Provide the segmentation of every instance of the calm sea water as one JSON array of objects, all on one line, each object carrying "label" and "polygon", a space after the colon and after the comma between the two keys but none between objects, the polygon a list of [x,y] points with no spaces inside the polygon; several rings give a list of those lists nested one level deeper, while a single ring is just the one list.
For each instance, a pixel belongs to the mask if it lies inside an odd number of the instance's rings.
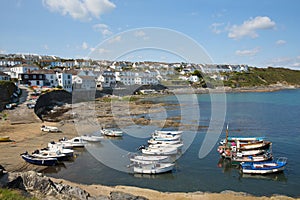
[{"label": "calm sea water", "polygon": [[[264,93],[234,93],[226,94],[226,108],[225,123],[220,138],[225,138],[225,127],[228,122],[230,135],[264,136],[269,140],[273,142],[273,151],[274,157],[288,157],[288,167],[284,173],[264,176],[242,176],[236,168],[233,168],[222,162],[216,150],[217,144],[207,156],[202,159],[198,157],[199,150],[207,132],[206,128],[199,129],[192,144],[176,162],[176,166],[172,173],[148,176],[149,175],[135,175],[131,173],[121,172],[110,168],[104,165],[93,157],[87,150],[81,150],[77,151],[77,157],[74,162],[66,162],[63,166],[55,167],[45,171],[46,175],[67,179],[76,182],[87,184],[126,185],[157,189],[161,191],[172,191],[193,192],[197,191],[216,192],[220,192],[226,190],[230,190],[250,193],[256,195],[265,195],[280,194],[298,197],[300,196],[300,160],[299,155],[300,145],[300,90],[285,90],[281,91]],[[208,126],[212,116],[211,109],[211,101],[212,97],[207,94],[197,96],[198,105],[200,108],[200,125],[204,126]],[[136,138],[129,135],[125,134],[121,140],[112,140],[114,144],[121,148],[134,152],[139,145],[145,144],[148,138]],[[181,95],[180,102],[186,105],[182,107],[178,106],[167,112],[168,117],[179,116],[185,113],[194,113],[189,111],[196,110],[195,104],[189,104],[190,95]],[[154,99],[158,102],[178,103],[178,96],[165,96]],[[105,148],[103,144],[98,144],[97,148],[101,149]],[[189,112],[182,112],[185,108]],[[189,134],[188,130],[183,134]],[[214,97],[219,97],[216,93]],[[111,159],[117,159],[112,156]]]}]

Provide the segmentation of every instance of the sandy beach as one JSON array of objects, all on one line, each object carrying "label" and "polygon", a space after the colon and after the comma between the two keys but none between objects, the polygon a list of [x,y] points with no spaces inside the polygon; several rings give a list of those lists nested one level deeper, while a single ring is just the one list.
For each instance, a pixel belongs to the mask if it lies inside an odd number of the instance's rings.
[{"label": "sandy beach", "polygon": [[[12,141],[0,143],[0,163],[7,171],[14,172],[27,171],[31,170],[36,171],[42,171],[45,167],[28,164],[19,155],[25,151],[31,152],[37,149],[43,148],[47,146],[48,142],[57,140],[63,137],[71,138],[79,135],[72,120],[64,120],[55,123],[43,122],[34,114],[33,109],[28,109],[25,104],[21,104],[16,109],[5,111],[7,118],[0,121],[0,136],[8,135]],[[108,196],[111,191],[120,191],[145,197],[151,199],[164,199],[168,200],[181,199],[209,199],[213,200],[226,199],[246,200],[263,199],[261,200],[270,199],[278,200],[295,199],[284,196],[258,197],[236,192],[212,193],[194,192],[196,193],[173,193],[161,192],[149,189],[125,186],[118,186],[112,187],[100,185],[85,185],[74,183],[65,180],[50,178],[56,182],[61,182],[82,188],[94,196],[101,195]],[[99,119],[102,119],[101,124],[108,125],[113,117],[109,112],[110,103],[103,102],[97,106],[103,109],[97,111]],[[62,132],[57,133],[47,133],[40,130],[42,124],[50,125],[58,127]],[[135,107],[135,113],[138,114],[145,111],[144,107],[155,110],[153,106],[147,105],[141,105]],[[159,108],[163,105],[155,105]],[[118,110],[122,110],[121,106]],[[146,123],[142,121],[141,123]]]}]

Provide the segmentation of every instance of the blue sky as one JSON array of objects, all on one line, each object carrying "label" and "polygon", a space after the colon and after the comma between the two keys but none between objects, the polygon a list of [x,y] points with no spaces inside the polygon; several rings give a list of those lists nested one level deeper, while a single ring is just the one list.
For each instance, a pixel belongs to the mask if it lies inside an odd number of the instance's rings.
[{"label": "blue sky", "polygon": [[[0,53],[33,53],[45,55],[55,55],[67,58],[77,58],[86,57],[98,47],[102,53],[109,50],[100,47],[103,42],[111,40],[117,41],[124,41],[122,33],[134,29],[139,29],[139,35],[145,39],[148,35],[143,31],[143,27],[156,27],[170,30],[188,37],[198,43],[210,57],[214,63],[235,64],[246,64],[259,67],[273,66],[278,67],[287,67],[300,70],[300,28],[299,24],[300,18],[299,10],[300,6],[300,0],[246,0],[240,1],[230,0],[124,0],[4,0],[1,3],[1,30]],[[154,60],[172,62],[181,60],[177,57],[165,54],[160,51],[151,54],[147,51],[141,51],[132,56],[121,58],[129,60]],[[165,38],[155,38],[161,42],[165,42]],[[118,49],[118,44],[113,47]]]}]

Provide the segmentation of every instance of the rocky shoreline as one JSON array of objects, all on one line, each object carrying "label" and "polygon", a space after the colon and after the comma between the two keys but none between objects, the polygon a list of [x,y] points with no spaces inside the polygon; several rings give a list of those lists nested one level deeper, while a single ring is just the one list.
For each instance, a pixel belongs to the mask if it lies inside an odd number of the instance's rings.
[{"label": "rocky shoreline", "polygon": [[210,200],[221,200],[225,199],[240,200],[292,200],[293,198],[281,195],[274,195],[270,197],[262,196],[264,197],[258,197],[242,192],[236,192],[227,190],[219,193],[193,192],[187,193],[174,192],[170,193],[134,187],[124,186],[119,186],[111,187],[99,185],[83,185],[69,182],[65,180],[50,178],[34,171],[22,172],[7,172],[2,169],[0,171],[0,187],[20,190],[25,196],[32,196],[39,199],[44,199],[53,200],[57,199],[72,200],[148,200],[159,200],[163,199],[168,200],[178,199],[183,200],[197,200],[201,199]]}]

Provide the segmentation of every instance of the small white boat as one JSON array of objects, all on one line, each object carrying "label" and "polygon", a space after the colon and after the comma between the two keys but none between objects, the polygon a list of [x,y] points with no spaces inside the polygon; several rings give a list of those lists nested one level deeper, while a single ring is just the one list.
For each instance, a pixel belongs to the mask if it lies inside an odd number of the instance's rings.
[{"label": "small white boat", "polygon": [[41,131],[48,132],[59,132],[59,129],[57,127],[51,126],[42,125],[41,127]]},{"label": "small white boat", "polygon": [[177,143],[179,144],[151,144],[147,147],[150,148],[154,149],[157,148],[163,148],[168,147],[173,148],[177,148],[178,150],[182,148],[183,146],[183,144],[181,143]]},{"label": "small white boat", "polygon": [[167,141],[162,141],[158,140],[151,138],[153,139],[148,140],[148,143],[151,144],[155,144],[168,145],[177,144],[181,143],[181,140],[177,140]]},{"label": "small white boat", "polygon": [[60,141],[62,143],[68,147],[71,146],[72,148],[76,148],[83,147],[88,143],[85,141],[80,137],[75,137],[71,139],[70,140],[64,139]]},{"label": "small white boat", "polygon": [[55,158],[59,161],[66,160],[68,156],[67,155],[62,153],[59,151],[53,152],[55,151],[43,150],[37,150],[32,153],[32,156],[43,159],[51,158]]},{"label": "small white boat", "polygon": [[175,165],[174,163],[157,163],[145,164],[141,164],[137,163],[133,168],[134,173],[149,174],[158,174],[167,172],[172,171]]},{"label": "small white boat", "polygon": [[70,157],[72,157],[74,153],[74,150],[70,149],[71,148],[72,148],[71,144],[70,144],[67,146],[64,144],[60,142],[55,143],[54,141],[49,143],[48,144],[48,150],[51,151],[55,151],[53,152],[59,151],[64,154],[65,154]]},{"label": "small white boat", "polygon": [[241,157],[235,156],[231,158],[232,164],[234,165],[238,164],[242,162],[261,162],[271,160],[273,157],[271,153],[265,153],[261,155],[251,156],[245,156]]},{"label": "small white boat", "polygon": [[248,163],[242,163],[240,164],[241,170],[239,170],[243,173],[248,174],[266,174],[282,172],[285,168],[287,164],[287,158],[283,157],[282,157],[280,158],[279,158],[275,161],[269,161],[253,163],[254,162]]},{"label": "small white boat", "polygon": [[269,141],[258,141],[256,142],[244,144],[241,144],[240,147],[241,150],[248,150],[252,149],[265,148],[271,145],[272,143]]},{"label": "small white boat", "polygon": [[152,138],[158,141],[172,141],[181,139],[181,135],[172,135],[164,134],[162,135],[158,135],[152,136]]},{"label": "small white boat", "polygon": [[171,155],[176,154],[178,153],[178,149],[173,147],[163,147],[159,148],[150,148],[142,149],[142,153],[148,155]]},{"label": "small white boat", "polygon": [[114,130],[110,129],[101,129],[100,131],[103,135],[113,137],[121,137],[123,136],[123,132],[121,131]]},{"label": "small white boat", "polygon": [[155,131],[152,135],[152,136],[159,135],[181,135],[182,133],[182,131],[169,131],[155,130]]},{"label": "small white boat", "polygon": [[89,142],[99,142],[104,138],[100,136],[88,135],[85,135],[81,136],[82,139]]},{"label": "small white boat", "polygon": [[[235,144],[238,140],[241,144],[245,143],[259,141],[263,141],[264,139],[264,137],[248,137],[238,136],[234,136],[232,137],[228,137],[227,142],[235,142]],[[221,145],[225,145],[226,141],[226,139],[222,139],[220,142]]]},{"label": "small white boat", "polygon": [[137,163],[148,164],[152,163],[159,162],[167,161],[169,158],[169,156],[145,156],[137,155],[131,158],[130,159],[131,162]]},{"label": "small white boat", "polygon": [[238,152],[237,151],[237,156],[239,157],[244,156],[248,156],[261,154],[266,152],[266,150],[262,149],[257,149],[253,150],[246,150]]}]

